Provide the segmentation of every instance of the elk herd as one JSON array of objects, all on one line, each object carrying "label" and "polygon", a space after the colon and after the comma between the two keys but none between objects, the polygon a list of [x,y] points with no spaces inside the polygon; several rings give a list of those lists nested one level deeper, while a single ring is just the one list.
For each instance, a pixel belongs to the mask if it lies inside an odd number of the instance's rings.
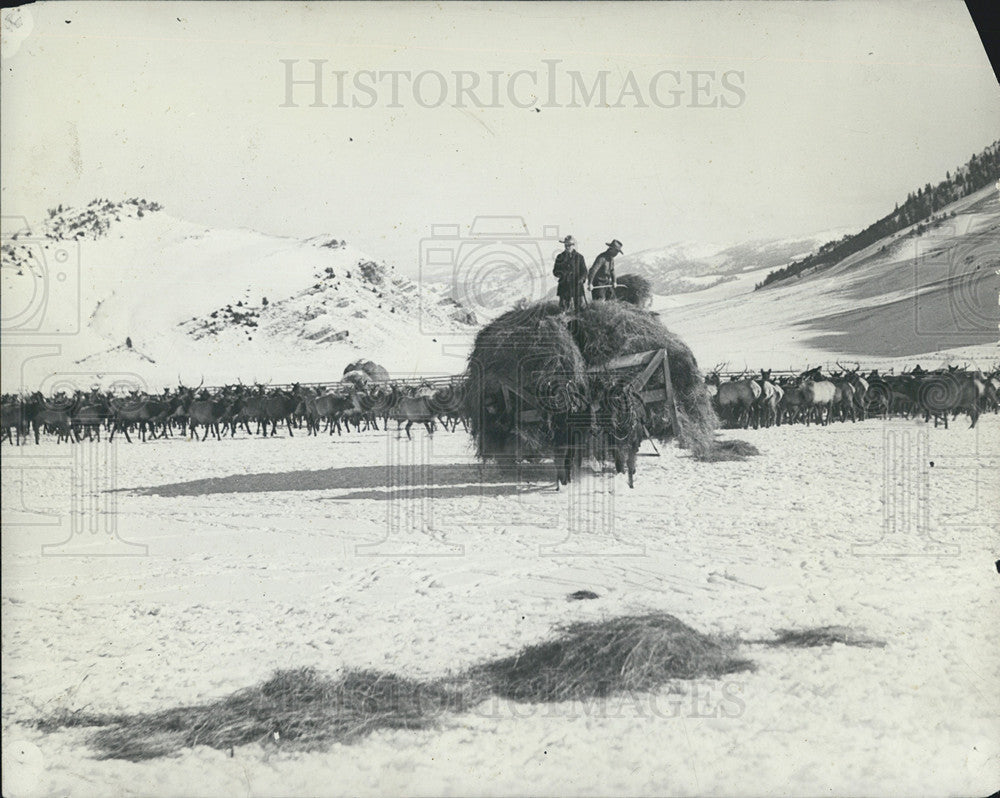
[{"label": "elk herd", "polygon": [[[357,371],[328,386],[293,385],[285,387],[230,385],[213,389],[180,385],[156,395],[134,390],[123,395],[96,389],[44,396],[41,392],[2,396],[3,439],[17,445],[33,437],[37,445],[43,433],[54,435],[59,442],[101,438],[102,430],[109,441],[121,434],[130,444],[134,435],[142,441],[180,435],[221,440],[242,431],[251,436],[272,437],[283,429],[289,434],[328,435],[387,429],[392,421],[410,437],[414,423],[433,433],[438,426],[454,432],[460,423],[467,430],[461,378],[444,381],[373,381]],[[706,386],[723,425],[730,428],[757,428],[799,423],[827,425],[833,421],[862,421],[869,418],[916,417],[946,426],[960,415],[967,415],[973,427],[983,412],[998,412],[1000,369],[989,373],[954,366],[928,372],[918,367],[898,373],[881,374],[875,369],[863,376],[858,369],[839,366],[826,375],[820,367],[776,376],[769,369],[750,377],[746,372],[724,379],[718,366],[706,376]]]},{"label": "elk herd", "polygon": [[819,366],[797,374],[789,373],[774,377],[772,370],[761,370],[758,376],[748,376],[746,371],[723,381],[719,365],[708,374],[706,381],[716,411],[725,426],[732,428],[757,428],[797,423],[826,425],[833,421],[862,421],[868,418],[917,417],[948,427],[949,421],[966,414],[973,428],[982,412],[997,412],[1000,389],[1000,368],[989,374],[955,366],[929,371],[917,367],[898,373],[881,374],[876,369],[862,376],[859,365],[849,369],[838,363],[838,368],[825,375]]},{"label": "elk herd", "polygon": [[57,442],[78,442],[85,438],[101,440],[102,430],[109,441],[121,433],[130,444],[134,435],[143,441],[180,435],[199,439],[233,437],[241,430],[251,436],[272,437],[283,428],[291,438],[298,431],[313,435],[377,430],[395,420],[399,429],[404,427],[408,438],[413,424],[421,424],[432,434],[438,424],[453,432],[463,422],[461,384],[456,380],[446,384],[391,382],[376,382],[358,375],[327,387],[294,385],[285,387],[230,385],[215,389],[179,386],[156,395],[134,390],[123,395],[96,389],[44,396],[40,391],[22,396],[4,395],[2,403],[3,439],[18,445],[32,437],[37,445],[43,432],[56,436]]}]

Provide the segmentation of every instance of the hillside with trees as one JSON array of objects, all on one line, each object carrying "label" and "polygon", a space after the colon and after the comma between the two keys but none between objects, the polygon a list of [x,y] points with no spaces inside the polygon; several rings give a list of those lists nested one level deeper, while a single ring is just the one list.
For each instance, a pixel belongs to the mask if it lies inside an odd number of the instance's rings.
[{"label": "hillside with trees", "polygon": [[1000,179],[1000,141],[996,141],[955,171],[946,173],[945,179],[934,187],[929,183],[913,192],[889,214],[858,233],[825,243],[814,253],[770,273],[755,286],[756,290],[812,269],[820,270],[831,266],[888,236],[915,225],[913,232],[918,235],[944,219],[944,215],[936,216],[946,206]]}]

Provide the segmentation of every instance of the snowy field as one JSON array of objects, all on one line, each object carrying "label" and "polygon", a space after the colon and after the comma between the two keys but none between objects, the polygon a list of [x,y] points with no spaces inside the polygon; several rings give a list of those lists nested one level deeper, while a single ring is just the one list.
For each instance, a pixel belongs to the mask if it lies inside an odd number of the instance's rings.
[{"label": "snowy field", "polygon": [[[699,464],[674,447],[640,459],[636,485],[591,471],[561,493],[545,475],[526,481],[476,466],[464,433],[398,440],[395,433],[194,442],[181,439],[135,444],[25,447],[17,461],[42,468],[3,468],[6,521],[3,540],[3,722],[6,741],[22,741],[26,760],[4,775],[24,795],[725,794],[987,795],[1000,786],[1000,648],[994,619],[1000,614],[997,556],[1000,418],[988,414],[973,431],[960,421],[947,431],[903,419],[727,433],[758,445],[762,455],[739,463]],[[669,612],[699,630],[761,639],[780,629],[839,624],[885,641],[885,648],[775,648],[746,644],[757,671],[599,702],[535,705],[490,700],[469,713],[445,716],[435,730],[383,732],[318,753],[294,752],[268,741],[223,752],[204,747],[141,763],[97,759],[81,729],[42,735],[30,722],[60,709],[117,712],[157,710],[218,698],[267,678],[275,669],[313,666],[332,674],[349,667],[368,667],[414,677],[439,676],[547,639],[558,624],[655,611]],[[73,493],[74,458],[95,458],[98,480]],[[85,508],[77,519],[86,534],[70,540],[69,506]],[[82,546],[94,555],[128,552],[136,557],[59,557]],[[596,601],[567,601],[576,590],[593,590]]]}]

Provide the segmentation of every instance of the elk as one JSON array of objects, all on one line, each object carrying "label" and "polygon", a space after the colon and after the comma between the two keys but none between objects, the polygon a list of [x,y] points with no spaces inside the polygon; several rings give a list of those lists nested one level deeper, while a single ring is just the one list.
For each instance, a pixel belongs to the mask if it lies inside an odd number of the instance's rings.
[{"label": "elk", "polygon": [[109,437],[112,441],[117,432],[122,432],[128,443],[132,442],[128,432],[130,428],[137,425],[139,429],[141,440],[145,443],[147,431],[153,432],[155,438],[155,432],[149,423],[151,417],[149,413],[148,400],[143,394],[137,391],[132,391],[127,397],[121,398],[112,397],[109,401],[112,421],[112,427]]},{"label": "elk", "polygon": [[805,406],[805,398],[801,389],[794,378],[784,378],[779,385],[783,393],[779,401],[777,420],[779,426],[784,420],[792,424],[799,419]]},{"label": "elk", "polygon": [[856,420],[854,388],[850,381],[846,379],[845,375],[842,374],[834,376],[831,380],[835,388],[834,400],[830,411],[836,410],[838,416],[841,421],[846,421],[849,415],[853,424]]},{"label": "elk", "polygon": [[292,417],[297,404],[295,395],[299,387],[296,383],[292,389],[292,394],[278,389],[264,400],[263,406],[264,436],[268,437],[267,424],[271,424],[270,436],[275,436],[277,428],[279,422],[284,421],[288,431],[289,437],[293,437],[292,426]]},{"label": "elk", "polygon": [[432,435],[435,430],[435,415],[430,403],[430,396],[426,391],[411,396],[403,395],[398,386],[394,385],[392,389],[389,417],[396,420],[401,424],[405,419],[406,423],[405,431],[408,439],[412,439],[410,429],[414,423],[420,423],[424,425],[428,433]]},{"label": "elk", "polygon": [[146,422],[154,438],[158,437],[156,433],[157,426],[162,426],[162,432],[159,437],[166,437],[170,435],[171,420],[175,411],[181,406],[181,398],[177,396],[171,396],[169,390],[165,390],[159,398],[149,398],[145,403]]},{"label": "elk", "polygon": [[464,430],[468,431],[468,424],[463,411],[464,403],[464,382],[452,382],[448,386],[437,389],[431,397],[430,404],[439,421],[445,429],[454,432],[461,421]]},{"label": "elk", "polygon": [[353,419],[360,425],[359,418],[361,410],[355,391],[351,390],[330,391],[317,399],[317,412],[328,420],[329,434],[333,434],[334,428],[340,436],[343,430],[350,432],[349,421]]},{"label": "elk", "polygon": [[64,441],[75,442],[71,432],[72,422],[70,412],[72,408],[72,402],[61,392],[56,394],[52,399],[46,400],[39,391],[32,395],[31,427],[33,429],[36,445],[40,442],[40,431],[43,426],[48,430],[54,430],[57,434],[57,443]]},{"label": "elk", "polygon": [[[2,406],[2,431],[3,439],[10,441],[12,445],[20,446],[22,436],[27,437],[29,425],[26,415],[26,406],[22,398],[18,397],[9,398],[5,397]],[[10,434],[13,428],[14,434]]]},{"label": "elk", "polygon": [[378,402],[374,395],[369,393],[370,389],[367,383],[359,387],[355,384],[350,384],[331,395],[331,435],[334,425],[339,436],[342,430],[350,432],[352,423],[356,432],[362,431],[362,423],[365,423],[365,430],[371,428],[374,418],[374,409]]},{"label": "elk", "polygon": [[821,367],[816,367],[800,374],[802,381],[800,387],[804,401],[807,426],[813,418],[824,426],[828,424],[836,396],[836,387],[834,383],[823,378],[821,374]]},{"label": "elk", "polygon": [[876,414],[881,413],[883,419],[887,419],[892,404],[892,388],[888,381],[879,374],[878,370],[872,370],[865,381],[866,390],[863,397],[865,418],[873,409]]},{"label": "elk", "polygon": [[778,423],[778,409],[784,393],[780,387],[771,381],[771,370],[760,370],[761,378],[755,383],[760,387],[761,391],[754,408],[754,429],[761,425],[769,427]]},{"label": "elk", "polygon": [[214,399],[205,391],[198,392],[204,383],[204,377],[197,388],[181,389],[183,410],[187,418],[188,427],[193,438],[197,438],[197,426],[204,426],[205,430],[201,440],[206,440],[210,431],[217,440],[221,440],[219,424],[228,409],[226,404],[218,399]]},{"label": "elk", "polygon": [[81,439],[81,431],[85,431],[87,439],[91,440],[92,431],[95,435],[96,440],[100,442],[100,429],[102,424],[110,415],[106,401],[94,389],[89,396],[89,400],[85,400],[81,394],[72,413],[71,421],[75,437],[78,443]]},{"label": "elk", "polygon": [[748,427],[753,409],[761,394],[761,387],[753,380],[737,377],[728,382],[720,383],[718,374],[711,374],[712,381],[717,388],[716,402],[719,408],[720,416],[724,417],[734,426]]},{"label": "elk", "polygon": [[255,434],[250,430],[250,422],[256,422],[257,426],[256,433],[260,434],[263,428],[266,432],[265,415],[265,387],[259,384],[254,387],[254,393],[247,397],[241,387],[241,393],[243,397],[242,406],[240,410],[234,417],[237,427],[241,422],[249,435]]},{"label": "elk", "polygon": [[307,431],[307,435],[318,435],[321,417],[318,413],[316,404],[319,395],[311,394],[306,390],[301,390],[298,395],[298,403],[295,410],[295,415],[302,418],[305,422]]},{"label": "elk", "polygon": [[889,375],[884,379],[890,389],[889,404],[889,411],[909,418],[917,404],[917,393],[919,377],[907,373],[899,375]]},{"label": "elk", "polygon": [[708,396],[714,408],[718,409],[717,402],[718,386],[720,375],[727,364],[725,363],[719,363],[706,373],[704,379]]},{"label": "elk", "polygon": [[918,404],[925,412],[925,420],[933,413],[936,426],[939,415],[943,417],[945,429],[949,428],[947,413],[952,412],[955,419],[961,411],[967,413],[971,419],[970,428],[975,428],[980,414],[980,403],[986,387],[978,375],[956,366],[949,366],[947,371],[927,374],[920,380],[918,392]]},{"label": "elk", "polygon": [[383,411],[382,407],[385,401],[386,394],[383,388],[375,382],[371,382],[365,386],[352,392],[352,399],[355,409],[352,414],[356,419],[356,427],[361,431],[360,422],[364,422],[364,432],[370,429],[379,430],[378,417]]},{"label": "elk", "polygon": [[867,415],[867,397],[869,389],[869,382],[859,374],[860,364],[856,363],[854,369],[847,369],[838,362],[837,364],[844,372],[844,377],[851,386],[853,390],[853,405],[854,415],[862,421],[866,419]]}]

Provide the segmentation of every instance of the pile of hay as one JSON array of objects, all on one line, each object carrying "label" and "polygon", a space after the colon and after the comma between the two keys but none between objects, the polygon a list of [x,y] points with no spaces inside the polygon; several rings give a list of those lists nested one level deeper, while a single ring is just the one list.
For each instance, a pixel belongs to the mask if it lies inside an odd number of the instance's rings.
[{"label": "pile of hay", "polygon": [[711,448],[707,450],[702,450],[695,453],[695,458],[701,462],[717,462],[742,461],[751,456],[756,456],[760,454],[759,449],[751,443],[740,440],[716,440]]},{"label": "pile of hay", "polygon": [[518,424],[518,412],[525,404],[505,399],[501,385],[522,387],[539,398],[544,410],[557,412],[567,406],[586,407],[585,397],[610,392],[620,380],[620,373],[601,373],[600,368],[616,357],[659,349],[667,349],[680,429],[675,431],[666,401],[647,405],[641,421],[648,436],[664,442],[673,439],[699,457],[712,450],[718,422],[703,379],[692,352],[682,340],[664,327],[657,316],[626,302],[598,302],[587,305],[568,320],[553,301],[521,306],[504,314],[480,331],[469,359],[467,374],[466,411],[472,422],[472,430],[479,458],[513,457],[526,459],[551,456],[553,439],[551,413],[538,422]]},{"label": "pile of hay", "polygon": [[454,676],[420,681],[388,673],[352,669],[335,679],[311,668],[277,671],[270,680],[213,702],[130,715],[65,712],[35,722],[43,732],[69,727],[98,729],[89,738],[100,757],[138,761],[171,754],[183,748],[204,745],[223,750],[253,742],[302,750],[318,750],[334,742],[349,743],[379,729],[420,729],[434,727],[445,714],[468,712],[492,695],[527,702],[546,702],[604,697],[627,692],[653,692],[676,680],[717,677],[754,668],[753,662],[736,655],[737,640],[702,634],[670,615],[660,613],[575,624],[563,628],[553,640],[525,648],[517,655],[476,665]]},{"label": "pile of hay", "polygon": [[651,282],[644,276],[628,272],[617,277],[615,295],[618,300],[629,303],[640,308],[646,308],[652,303],[652,289]]},{"label": "pile of hay", "polygon": [[695,358],[689,347],[677,336],[664,327],[658,316],[622,302],[596,302],[583,308],[573,322],[573,336],[588,367],[603,366],[616,357],[662,348],[667,350],[670,374],[677,406],[680,435],[672,427],[669,411],[665,402],[648,405],[649,424],[648,429],[650,436],[664,442],[676,438],[682,447],[692,450],[696,456],[713,448],[715,431],[719,424]]},{"label": "pile of hay", "polygon": [[495,695],[520,701],[535,702],[553,702],[607,696],[623,692],[653,692],[674,680],[720,677],[735,672],[754,669],[753,662],[736,655],[737,641],[698,632],[670,614],[630,616],[595,622],[577,623],[563,628],[556,639],[526,648],[514,656],[480,666],[479,673]]},{"label": "pile of hay", "polygon": [[[555,440],[551,412],[580,410],[587,392],[585,364],[556,301],[515,307],[487,325],[477,334],[465,376],[464,403],[478,457],[484,460],[531,460],[550,456]],[[521,422],[520,412],[531,407],[523,395],[534,396],[543,407],[539,421]]]},{"label": "pile of hay", "polygon": [[345,376],[352,372],[361,372],[365,374],[374,381],[388,381],[390,378],[389,372],[383,367],[369,360],[359,360],[347,365],[343,372]]},{"label": "pile of hay", "polygon": [[367,670],[349,671],[336,680],[311,668],[278,671],[267,681],[214,702],[133,715],[105,715],[69,712],[41,721],[37,726],[46,731],[64,727],[101,727],[90,739],[102,758],[144,760],[173,753],[182,748],[203,745],[222,750],[254,742],[286,745],[303,750],[321,749],[333,742],[351,742],[378,729],[417,729],[431,727],[445,711],[460,712],[481,701],[484,696],[471,693],[472,683],[454,684],[444,680],[424,682]]}]

